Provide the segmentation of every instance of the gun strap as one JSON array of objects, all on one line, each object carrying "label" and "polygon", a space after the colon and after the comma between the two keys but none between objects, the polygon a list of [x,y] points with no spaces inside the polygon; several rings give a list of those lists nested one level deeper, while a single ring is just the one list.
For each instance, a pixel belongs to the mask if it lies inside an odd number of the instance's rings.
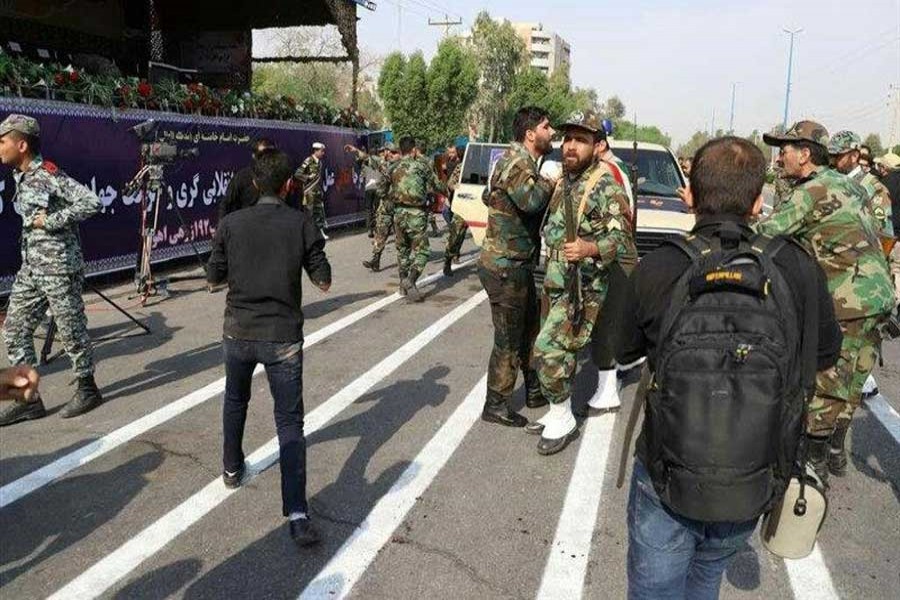
[{"label": "gun strap", "polygon": [[631,445],[639,414],[641,413],[652,378],[650,373],[649,364],[645,363],[643,367],[639,384],[634,397],[625,431],[616,484],[617,489],[621,489],[623,485],[627,463],[630,452]]}]

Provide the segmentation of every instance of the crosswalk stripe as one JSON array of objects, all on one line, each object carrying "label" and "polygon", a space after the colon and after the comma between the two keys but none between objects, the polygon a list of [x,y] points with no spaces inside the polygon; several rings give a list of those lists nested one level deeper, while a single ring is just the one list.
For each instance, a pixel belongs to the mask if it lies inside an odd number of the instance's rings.
[{"label": "crosswalk stripe", "polygon": [[[168,544],[237,491],[226,488],[220,478],[216,478],[202,489],[84,572],[50,597],[55,600],[96,598]],[[429,343],[485,300],[488,295],[482,290],[448,313],[334,395],[307,415],[305,435],[310,436],[351,405],[361,396],[415,355]],[[278,440],[274,438],[248,457],[247,482],[278,461]]]},{"label": "crosswalk stripe", "polygon": [[538,600],[557,600],[561,598],[577,600],[582,597],[585,576],[590,554],[592,538],[602,495],[604,479],[615,423],[615,414],[606,414],[601,416],[588,419],[578,453],[553,542],[537,596]]},{"label": "crosswalk stripe", "polygon": [[828,569],[825,563],[818,543],[816,543],[812,553],[805,558],[797,560],[784,560],[795,600],[840,600],[835,589]]},{"label": "crosswalk stripe", "polygon": [[[78,449],[63,456],[49,464],[0,487],[0,509],[59,479],[75,469],[96,459],[156,427],[224,392],[226,379],[223,377],[130,423]],[[304,350],[402,298],[397,292],[370,304],[310,334],[304,341]],[[420,279],[420,285],[426,285],[444,276],[439,272]],[[454,267],[463,268],[475,262],[474,258]],[[254,372],[256,376],[265,370],[260,365]]]},{"label": "crosswalk stripe", "polygon": [[869,410],[878,420],[887,431],[893,438],[897,444],[900,444],[900,414],[887,402],[881,394],[869,399],[865,403]]},{"label": "crosswalk stripe", "polygon": [[338,599],[346,597],[381,549],[385,545],[417,500],[426,490],[460,444],[479,416],[484,403],[487,379],[485,375],[434,436],[419,453],[390,489],[378,502],[363,522],[355,530],[323,569],[299,596],[300,600]]}]

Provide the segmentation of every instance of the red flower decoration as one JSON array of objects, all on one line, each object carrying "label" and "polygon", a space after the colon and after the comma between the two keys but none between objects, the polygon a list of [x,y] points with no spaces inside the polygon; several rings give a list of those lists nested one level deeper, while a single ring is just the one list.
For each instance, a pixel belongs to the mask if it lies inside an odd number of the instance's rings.
[{"label": "red flower decoration", "polygon": [[141,81],[137,87],[137,93],[142,97],[146,99],[150,97],[153,93],[153,86],[145,81]]},{"label": "red flower decoration", "polygon": [[80,74],[76,71],[72,70],[69,74],[69,81],[72,83],[77,83],[80,79]]},{"label": "red flower decoration", "polygon": [[61,73],[58,73],[54,75],[54,81],[57,86],[62,86],[65,84],[66,80],[65,76]]}]

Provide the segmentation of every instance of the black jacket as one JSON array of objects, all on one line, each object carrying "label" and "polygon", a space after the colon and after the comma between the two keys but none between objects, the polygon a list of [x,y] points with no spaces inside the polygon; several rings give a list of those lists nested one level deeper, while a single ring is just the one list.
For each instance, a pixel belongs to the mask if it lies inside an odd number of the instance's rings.
[{"label": "black jacket", "polygon": [[280,198],[262,197],[254,206],[226,215],[217,229],[207,270],[209,283],[217,284],[227,281],[228,285],[223,334],[238,339],[260,341],[294,342],[302,340],[303,313],[301,308],[302,273],[304,269],[316,285],[331,284],[331,268],[323,249],[325,242],[316,226],[305,212],[288,207]]},{"label": "black jacket", "polygon": [[241,209],[247,208],[256,204],[259,198],[259,192],[253,184],[251,168],[247,167],[237,171],[230,181],[225,194],[220,200],[218,213],[220,224],[226,215]]},{"label": "black jacket", "polygon": [[889,191],[892,207],[892,219],[895,238],[896,237],[900,238],[900,170],[891,170],[881,181]]}]

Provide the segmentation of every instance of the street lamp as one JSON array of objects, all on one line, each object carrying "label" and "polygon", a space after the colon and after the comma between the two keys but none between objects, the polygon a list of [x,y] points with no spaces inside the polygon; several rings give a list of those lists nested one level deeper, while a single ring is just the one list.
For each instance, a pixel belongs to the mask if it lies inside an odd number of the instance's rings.
[{"label": "street lamp", "polygon": [[783,123],[783,131],[787,130],[790,93],[791,88],[792,68],[794,44],[794,40],[795,36],[802,32],[804,28],[800,28],[793,30],[783,28],[784,32],[790,35],[790,46],[787,77]]}]

